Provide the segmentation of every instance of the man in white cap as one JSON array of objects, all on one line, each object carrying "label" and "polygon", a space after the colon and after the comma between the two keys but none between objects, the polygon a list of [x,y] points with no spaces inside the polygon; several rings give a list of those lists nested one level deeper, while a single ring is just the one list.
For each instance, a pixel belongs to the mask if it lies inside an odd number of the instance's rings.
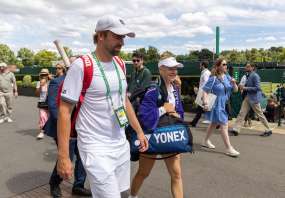
[{"label": "man in white cap", "polygon": [[[93,197],[104,198],[121,198],[120,193],[129,189],[130,183],[130,153],[128,140],[126,140],[124,128],[128,123],[136,130],[140,144],[140,151],[143,152],[148,149],[148,143],[141,128],[126,94],[127,83],[125,74],[122,68],[123,61],[118,59],[118,55],[124,43],[125,36],[134,37],[135,33],[131,32],[126,26],[125,22],[119,17],[109,15],[103,17],[98,20],[93,38],[96,45],[96,50],[91,54],[85,56],[91,66],[93,65],[93,72],[91,84],[87,90],[76,120],[76,126],[78,146],[79,152],[89,180]],[[73,107],[79,100],[83,84],[84,64],[84,56],[74,61],[65,78],[61,94],[61,99],[59,107],[58,124],[58,158],[58,173],[65,179],[69,179],[72,174],[72,164],[69,158],[68,146],[71,126],[70,121],[71,114]]]},{"label": "man in white cap", "polygon": [[7,122],[13,122],[12,118],[11,120],[12,106],[12,102],[13,94],[16,98],[18,96],[17,89],[16,80],[14,74],[11,72],[9,70],[6,63],[2,62],[1,64],[0,62],[0,124],[6,121]]}]

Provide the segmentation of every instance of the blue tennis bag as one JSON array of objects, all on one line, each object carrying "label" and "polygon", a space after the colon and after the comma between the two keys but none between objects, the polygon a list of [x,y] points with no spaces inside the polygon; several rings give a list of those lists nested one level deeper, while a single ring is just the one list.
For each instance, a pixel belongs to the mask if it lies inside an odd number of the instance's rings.
[{"label": "blue tennis bag", "polygon": [[[143,153],[156,155],[165,154],[171,154],[175,155],[179,153],[193,152],[193,138],[189,127],[187,123],[183,121],[183,119],[175,117],[166,113],[160,117],[157,125],[155,129],[149,129],[143,128],[145,136],[148,140],[149,144],[149,149]],[[139,158],[139,145],[140,143],[137,139],[136,133],[129,124],[125,129],[127,139],[129,140],[131,153],[131,161],[137,161]],[[139,117],[139,108],[141,103],[148,88],[142,88],[137,90],[131,95],[130,100],[135,111],[137,116]],[[162,106],[167,100],[164,91],[156,84],[149,87],[156,87],[159,91],[157,102],[157,107]],[[140,122],[144,122],[141,119]],[[143,124],[140,125],[143,126]]]},{"label": "blue tennis bag", "polygon": [[[177,124],[173,124],[166,126],[159,127],[152,131],[144,131],[145,135],[149,142],[149,147],[147,151],[144,153],[151,154],[162,154],[177,153],[192,152],[193,150],[193,138],[190,129],[188,125],[183,123],[179,123]],[[140,142],[137,140],[137,136],[135,132],[133,130],[130,135],[130,145],[131,153],[139,153],[139,146]]]}]

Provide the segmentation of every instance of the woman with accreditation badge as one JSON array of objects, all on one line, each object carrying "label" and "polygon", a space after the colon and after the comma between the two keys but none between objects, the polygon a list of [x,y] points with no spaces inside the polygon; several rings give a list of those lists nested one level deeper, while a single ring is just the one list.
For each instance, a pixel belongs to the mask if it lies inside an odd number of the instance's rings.
[{"label": "woman with accreditation badge", "polygon": [[[150,87],[146,92],[141,102],[140,108],[138,113],[140,122],[144,130],[149,129],[153,130],[157,128],[162,117],[168,115],[172,116],[179,119],[184,119],[184,113],[179,92],[179,88],[175,84],[175,80],[177,76],[177,69],[183,67],[182,64],[177,62],[175,58],[170,55],[169,53],[165,52],[161,56],[158,66],[160,75],[160,79],[157,87]],[[180,154],[175,155],[171,154],[164,154],[163,157],[169,173],[171,177],[171,186],[172,196],[176,198],[183,198],[183,189],[181,173],[181,160]],[[138,171],[133,179],[131,187],[131,194],[129,198],[136,198],[141,186],[146,178],[150,173],[155,163],[156,155],[146,154],[140,154]],[[162,97],[162,102],[159,106],[158,102]],[[160,96],[160,91],[164,92]]]}]

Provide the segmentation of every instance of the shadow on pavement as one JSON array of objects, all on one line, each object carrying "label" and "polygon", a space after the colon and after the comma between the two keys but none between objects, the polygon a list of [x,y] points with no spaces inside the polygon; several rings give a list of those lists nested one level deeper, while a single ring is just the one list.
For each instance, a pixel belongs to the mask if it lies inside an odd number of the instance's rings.
[{"label": "shadow on pavement", "polygon": [[221,155],[219,154],[225,155],[225,153],[220,151],[218,151],[214,149],[209,149],[205,147],[204,148],[201,144],[195,143],[193,143],[194,151],[198,153],[201,152],[205,152],[210,153],[217,154]]},{"label": "shadow on pavement", "polygon": [[17,194],[30,190],[48,183],[48,179],[49,179],[51,173],[50,172],[40,171],[30,171],[32,172],[21,173],[16,175],[8,180],[7,179],[6,185],[8,188],[10,192]]},{"label": "shadow on pavement", "polygon": [[260,134],[264,133],[262,132],[252,132],[246,133],[242,132],[238,135],[244,136],[242,135],[247,136],[255,136],[260,137]]},{"label": "shadow on pavement", "polygon": [[39,129],[26,129],[24,130],[20,130],[15,132],[24,136],[31,136],[36,138],[37,134],[39,133]]},{"label": "shadow on pavement", "polygon": [[57,149],[55,148],[53,149],[48,149],[43,153],[43,157],[44,161],[52,162],[56,162],[57,156]]}]

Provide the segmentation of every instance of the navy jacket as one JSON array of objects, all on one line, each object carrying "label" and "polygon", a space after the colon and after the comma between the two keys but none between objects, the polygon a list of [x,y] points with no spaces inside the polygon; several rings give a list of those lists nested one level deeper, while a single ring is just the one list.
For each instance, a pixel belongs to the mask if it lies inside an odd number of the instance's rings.
[{"label": "navy jacket", "polygon": [[262,99],[262,92],[260,86],[260,79],[259,75],[255,72],[251,72],[248,77],[246,83],[244,90],[246,91],[249,101],[249,102],[253,104],[260,103],[260,102]]},{"label": "navy jacket", "polygon": [[57,119],[58,113],[57,100],[57,96],[59,87],[65,78],[65,75],[58,77],[51,80],[49,84],[48,91],[48,100],[49,118],[44,127],[45,134],[51,137],[56,138],[57,138]]}]

